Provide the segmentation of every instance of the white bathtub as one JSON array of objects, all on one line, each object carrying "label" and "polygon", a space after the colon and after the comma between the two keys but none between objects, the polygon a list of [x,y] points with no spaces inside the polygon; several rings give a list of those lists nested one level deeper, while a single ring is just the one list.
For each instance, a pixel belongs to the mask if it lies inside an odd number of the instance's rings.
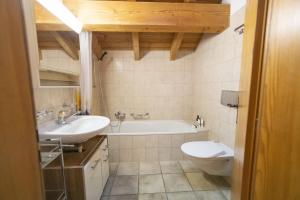
[{"label": "white bathtub", "polygon": [[158,134],[156,135],[165,134],[176,134],[193,133],[197,133],[209,130],[206,128],[199,128],[196,130],[194,126],[182,120],[139,120],[135,121],[126,121],[122,122],[120,127],[118,126],[118,122],[111,122],[112,126],[113,127],[109,126],[103,131],[109,135],[147,135]]},{"label": "white bathtub", "polygon": [[[108,134],[109,158],[110,162],[125,162],[148,161],[159,161],[180,160],[185,159],[180,147],[183,143],[192,141],[207,140],[208,138],[208,129],[206,128],[195,129],[193,125],[181,120],[138,120],[136,121],[123,121],[120,127],[107,127],[103,134]],[[113,126],[117,124],[117,122],[112,122]]]}]

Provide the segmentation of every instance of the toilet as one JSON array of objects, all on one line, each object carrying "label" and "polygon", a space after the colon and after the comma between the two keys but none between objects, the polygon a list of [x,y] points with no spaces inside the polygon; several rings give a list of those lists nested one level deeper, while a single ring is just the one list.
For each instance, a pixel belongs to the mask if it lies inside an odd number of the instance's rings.
[{"label": "toilet", "polygon": [[198,164],[201,169],[205,172],[212,175],[225,176],[230,176],[232,172],[233,160],[234,153],[232,149],[225,145],[224,144],[212,141],[192,141],[194,142],[189,142],[182,144],[181,149],[184,154],[192,161],[196,164]]}]

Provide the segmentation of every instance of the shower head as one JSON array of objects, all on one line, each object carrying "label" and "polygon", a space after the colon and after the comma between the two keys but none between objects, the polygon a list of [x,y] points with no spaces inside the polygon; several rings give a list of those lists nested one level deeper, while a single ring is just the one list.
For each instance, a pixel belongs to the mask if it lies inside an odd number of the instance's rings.
[{"label": "shower head", "polygon": [[103,59],[107,54],[106,50],[101,56],[99,60],[102,61]]}]

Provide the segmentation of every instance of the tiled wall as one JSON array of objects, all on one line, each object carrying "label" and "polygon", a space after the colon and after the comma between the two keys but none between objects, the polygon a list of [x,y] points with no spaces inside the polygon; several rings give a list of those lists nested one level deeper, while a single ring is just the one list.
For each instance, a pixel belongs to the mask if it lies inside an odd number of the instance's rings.
[{"label": "tiled wall", "polygon": [[62,109],[62,105],[65,103],[69,105],[76,103],[74,101],[75,89],[69,88],[36,88],[38,89],[34,89],[34,95],[35,105],[36,111],[49,110],[53,111],[53,115],[46,118],[45,121],[53,119],[57,117],[57,113]]},{"label": "tiled wall", "polygon": [[181,144],[192,141],[199,140],[207,140],[207,132],[205,131],[200,133],[175,134],[155,135],[146,135],[138,136],[140,135],[126,136],[108,136],[109,148],[109,154],[110,162],[119,162],[142,161],[160,161],[177,160],[181,160],[185,158],[180,148]]},{"label": "tiled wall", "polygon": [[132,51],[109,51],[101,66],[103,77],[102,83],[105,97],[111,117],[115,112],[120,111],[127,113],[127,120],[132,120],[130,113],[144,113],[149,112],[152,119],[188,119],[191,113],[192,85],[192,56],[189,55],[175,61],[170,61],[169,56],[169,51],[152,51],[144,56],[141,60],[137,61],[134,60]]},{"label": "tiled wall", "polygon": [[205,34],[198,47],[197,51],[193,54],[194,58],[193,77],[193,116],[199,114],[205,119],[210,130],[210,138],[224,143],[233,148],[234,146],[237,110],[220,104],[221,90],[238,90],[241,64],[242,44],[243,35],[240,35],[234,31],[234,29],[244,23],[244,7],[231,17],[231,23],[229,28],[220,34],[214,35]]}]

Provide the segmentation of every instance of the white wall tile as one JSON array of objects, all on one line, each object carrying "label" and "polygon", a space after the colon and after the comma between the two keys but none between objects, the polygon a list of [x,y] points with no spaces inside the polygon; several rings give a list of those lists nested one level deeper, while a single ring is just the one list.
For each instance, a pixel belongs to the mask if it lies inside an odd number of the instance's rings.
[{"label": "white wall tile", "polygon": [[118,147],[123,149],[126,148],[130,148],[134,147],[132,145],[133,137],[131,136],[119,136],[119,141],[120,147]]},{"label": "white wall tile", "polygon": [[119,144],[120,139],[119,141],[119,136],[108,136],[108,144],[110,149],[116,149],[120,148],[120,142]]},{"label": "white wall tile", "polygon": [[119,149],[109,149],[109,158],[110,162],[119,162],[120,160],[120,158]]},{"label": "white wall tile", "polygon": [[133,151],[133,149],[120,149],[120,153],[119,151],[120,157],[120,162],[128,162],[132,161]]},{"label": "white wall tile", "polygon": [[146,138],[145,144],[146,142],[146,148],[151,148],[158,147],[158,135],[148,135],[144,137]]},{"label": "white wall tile", "polygon": [[[228,90],[238,90],[241,64],[242,36],[234,32],[234,28],[244,23],[244,15],[245,9],[241,9],[231,17],[231,26],[220,34],[208,35],[204,35],[194,55],[193,76],[193,97],[192,116],[195,117],[198,113],[204,118],[210,130],[209,139],[218,140],[233,148],[234,147],[235,133],[236,109],[228,108],[220,104],[221,91],[225,89]],[[192,135],[185,135],[185,141],[192,141],[198,138]]]},{"label": "white wall tile", "polygon": [[158,148],[146,148],[146,161],[157,161],[159,160],[158,153]]},{"label": "white wall tile", "polygon": [[174,147],[180,147],[184,142],[184,134],[175,134],[171,136],[171,146]]},{"label": "white wall tile", "polygon": [[[183,110],[185,102],[177,100],[192,95],[192,55],[186,56],[175,61],[170,61],[167,51],[152,51],[148,53],[139,61],[135,61],[132,56],[132,51],[109,51],[105,61],[102,63],[101,70],[103,77],[103,82],[104,94],[106,98],[110,114],[111,115],[119,110],[123,111],[129,116],[129,112],[140,113],[149,112],[151,119],[184,119],[191,115],[191,110]],[[169,103],[175,104],[175,102],[180,109],[168,106]],[[135,100],[127,102],[128,96],[134,97]],[[160,106],[155,105],[160,101],[165,103]],[[187,62],[190,67],[185,67]],[[168,103],[165,101],[168,96]],[[186,113],[190,111],[190,115]],[[141,103],[135,102],[140,101]]]},{"label": "white wall tile", "polygon": [[133,139],[133,143],[132,148],[144,148],[146,147],[145,138],[147,137],[143,136],[134,136]]},{"label": "white wall tile", "polygon": [[158,135],[158,147],[171,147],[171,135],[165,134],[167,135]]}]

